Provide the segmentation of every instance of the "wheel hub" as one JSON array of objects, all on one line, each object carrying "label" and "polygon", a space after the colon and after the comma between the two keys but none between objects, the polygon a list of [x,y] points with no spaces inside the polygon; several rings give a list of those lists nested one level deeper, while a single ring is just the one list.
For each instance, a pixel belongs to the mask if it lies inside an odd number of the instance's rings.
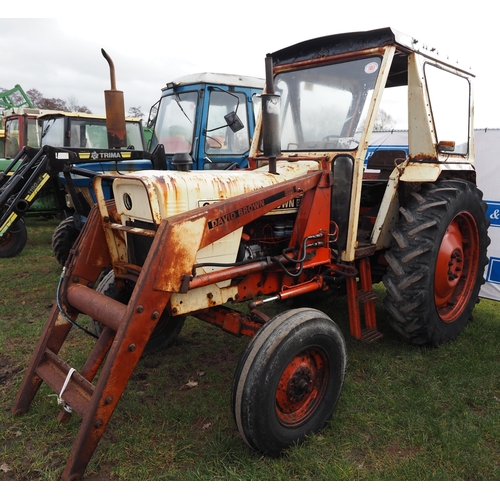
[{"label": "wheel hub", "polygon": [[434,285],[434,300],[439,317],[445,322],[452,322],[459,317],[468,303],[475,283],[477,272],[480,241],[476,222],[471,214],[465,211],[459,213],[450,224],[442,240],[437,258]]},{"label": "wheel hub", "polygon": [[325,360],[323,352],[312,349],[301,353],[293,358],[283,372],[276,390],[276,408],[277,414],[282,424],[289,427],[294,427],[299,425],[310,417],[314,412],[322,398],[326,389],[328,372],[325,366]]},{"label": "wheel hub", "polygon": [[436,268],[435,281],[435,301],[438,308],[445,306],[451,298],[453,292],[459,281],[462,274],[462,269],[464,257],[462,235],[456,222],[452,222],[448,228],[443,238],[439,251]]},{"label": "wheel hub", "polygon": [[299,366],[293,374],[288,382],[286,392],[289,399],[293,402],[297,402],[301,400],[308,394],[312,391],[313,381],[313,375],[310,368],[306,366]]}]

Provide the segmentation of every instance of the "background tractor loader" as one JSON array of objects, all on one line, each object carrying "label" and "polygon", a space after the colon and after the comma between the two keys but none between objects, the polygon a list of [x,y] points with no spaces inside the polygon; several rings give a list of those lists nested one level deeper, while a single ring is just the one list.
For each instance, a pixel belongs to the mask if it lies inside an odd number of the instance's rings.
[{"label": "background tractor loader", "polygon": [[[67,206],[65,192],[59,177],[60,172],[53,166],[48,165],[49,156],[43,147],[48,145],[71,148],[108,148],[111,144],[108,139],[106,116],[83,113],[35,109],[28,96],[20,86],[16,85],[13,89],[0,93],[0,110],[2,114],[2,156],[0,160],[0,258],[14,257],[22,251],[27,241],[27,231],[24,218],[28,216],[41,217],[64,217],[74,209]],[[123,147],[144,151],[146,147],[141,119],[126,118],[122,109],[125,135]],[[85,179],[88,186],[91,182],[90,168]],[[81,201],[75,200],[71,206],[81,206]],[[72,183],[73,177],[65,179]]]},{"label": "background tractor loader", "polygon": [[[5,146],[6,158],[0,160],[0,258],[13,257],[21,252],[28,240],[24,216],[62,216],[62,221],[53,233],[52,248],[57,261],[63,266],[95,200],[91,179],[97,173],[124,173],[147,169],[173,169],[174,153],[185,153],[192,169],[229,169],[246,168],[259,100],[255,97],[261,93],[265,81],[257,78],[213,73],[204,73],[185,76],[168,83],[162,91],[161,99],[152,107],[147,127],[143,128],[140,118],[125,118],[123,93],[117,90],[114,63],[106,52],[102,51],[110,66],[111,88],[105,92],[106,116],[56,111],[33,110],[29,99],[19,86],[0,95],[0,103],[5,108],[5,136],[2,141]],[[47,145],[68,149],[76,164],[66,165],[64,173],[47,164],[50,154],[39,153],[37,149]],[[25,95],[27,108],[13,108],[12,93]],[[117,153],[113,156],[100,150],[109,148],[117,149],[133,149],[144,154]],[[146,143],[145,130],[149,139]]]},{"label": "background tractor loader", "polygon": [[[366,32],[339,34],[303,42],[266,56],[266,88],[247,170],[192,171],[188,161],[178,163],[179,170],[144,171],[129,175],[97,176],[94,181],[97,200],[61,274],[57,298],[11,410],[15,416],[25,413],[43,381],[59,395],[61,422],[76,412],[82,422],[62,478],[80,479],[143,352],[168,346],[178,334],[187,315],[233,334],[252,338],[235,371],[231,401],[235,424],[247,445],[260,452],[274,456],[322,428],[333,413],[342,389],[346,365],[345,340],[333,319],[311,307],[290,308],[270,319],[260,308],[263,304],[330,290],[347,296],[351,336],[367,343],[379,340],[372,284],[382,279],[387,290],[385,304],[395,330],[408,343],[438,345],[459,335],[472,313],[483,278],[488,241],[485,205],[475,184],[473,130],[472,75],[409,37],[388,28]],[[408,108],[408,152],[387,150],[371,155],[365,169],[364,162],[381,99],[393,87],[404,93]],[[59,354],[70,330],[79,325],[80,315],[92,319],[95,344],[82,368],[70,366]],[[114,199],[107,198],[104,185],[111,181]],[[247,310],[231,306],[248,303]]]}]

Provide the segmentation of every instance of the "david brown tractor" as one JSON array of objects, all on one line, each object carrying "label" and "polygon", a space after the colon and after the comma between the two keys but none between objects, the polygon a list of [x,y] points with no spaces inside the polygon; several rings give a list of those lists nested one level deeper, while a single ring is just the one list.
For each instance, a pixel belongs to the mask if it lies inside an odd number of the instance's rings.
[{"label": "david brown tractor", "polygon": [[[306,41],[266,56],[266,86],[247,171],[189,171],[189,158],[177,160],[178,171],[145,171],[125,176],[97,176],[94,182],[97,200],[66,264],[57,293],[58,304],[52,309],[13,406],[13,415],[25,413],[43,381],[55,390],[61,403],[60,421],[68,420],[71,410],[81,416],[80,428],[62,478],[80,479],[143,352],[168,346],[177,336],[186,317],[192,316],[236,335],[253,337],[235,370],[231,406],[236,425],[246,443],[256,450],[273,456],[323,427],[334,411],[342,389],[346,365],[345,341],[339,327],[325,314],[312,308],[289,309],[270,319],[259,308],[262,304],[329,290],[347,294],[351,336],[370,343],[383,336],[377,329],[372,283],[383,280],[387,292],[385,305],[395,331],[411,345],[437,345],[456,338],[471,316],[483,278],[488,241],[484,202],[475,182],[473,132],[472,75],[411,38],[388,28],[373,31],[333,35]],[[365,169],[364,162],[383,92],[403,91],[408,108],[409,152],[385,149],[371,155]],[[91,317],[96,342],[83,367],[76,369],[57,355],[80,315]],[[112,181],[114,199],[108,199],[102,185]],[[247,313],[230,305],[248,302]]]}]

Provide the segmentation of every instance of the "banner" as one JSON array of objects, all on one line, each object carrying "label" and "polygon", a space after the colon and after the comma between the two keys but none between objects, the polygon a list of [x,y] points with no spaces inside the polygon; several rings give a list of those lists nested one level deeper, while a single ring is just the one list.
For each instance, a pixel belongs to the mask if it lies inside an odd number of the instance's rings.
[{"label": "banner", "polygon": [[475,165],[477,173],[477,184],[483,193],[486,202],[488,206],[487,215],[490,221],[490,226],[488,231],[491,241],[488,251],[489,262],[486,269],[485,276],[486,283],[481,287],[480,296],[495,300],[500,300],[500,175],[500,158],[496,150],[500,141],[500,129],[475,129]]},{"label": "banner", "polygon": [[[500,129],[475,129],[475,166],[477,174],[477,185],[483,193],[483,198],[488,207],[487,213],[490,223],[488,231],[491,241],[488,251],[489,262],[485,272],[485,282],[480,291],[481,297],[500,301],[500,156],[496,148],[500,143]],[[368,153],[367,158],[377,149],[403,149],[407,144],[407,131],[378,131],[373,133]]]}]

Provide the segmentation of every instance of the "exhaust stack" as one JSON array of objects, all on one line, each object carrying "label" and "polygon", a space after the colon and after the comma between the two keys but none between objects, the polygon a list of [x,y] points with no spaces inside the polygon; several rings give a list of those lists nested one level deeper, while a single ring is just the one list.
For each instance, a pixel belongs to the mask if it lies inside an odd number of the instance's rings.
[{"label": "exhaust stack", "polygon": [[281,153],[279,117],[280,119],[280,96],[275,93],[274,87],[273,72],[272,57],[268,54],[265,61],[266,65],[266,84],[265,93],[262,94],[262,118],[263,148],[264,156],[268,157],[269,161],[269,172],[276,175],[276,159]]},{"label": "exhaust stack", "polygon": [[112,149],[127,148],[126,133],[126,127],[124,101],[124,96],[122,91],[116,90],[116,81],[114,63],[104,49],[101,49],[102,54],[109,64],[110,68],[111,90],[105,90],[106,125],[108,138],[108,147]]}]

